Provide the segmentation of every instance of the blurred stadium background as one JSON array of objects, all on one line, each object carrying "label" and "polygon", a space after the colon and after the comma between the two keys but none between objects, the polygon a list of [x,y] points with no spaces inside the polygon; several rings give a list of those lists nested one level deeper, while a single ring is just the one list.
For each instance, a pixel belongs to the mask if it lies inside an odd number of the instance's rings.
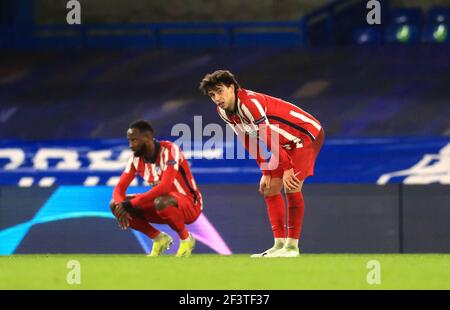
[{"label": "blurred stadium background", "polygon": [[[108,201],[129,154],[124,132],[131,121],[142,118],[152,122],[158,137],[175,140],[173,125],[186,124],[194,129],[194,117],[202,115],[203,127],[214,122],[225,128],[211,103],[198,92],[198,84],[204,74],[220,68],[227,68],[236,74],[243,87],[289,100],[315,115],[324,125],[327,139],[316,166],[316,174],[305,187],[306,210],[301,248],[303,253],[450,253],[450,245],[450,1],[381,1],[381,25],[367,25],[367,1],[283,0],[234,1],[112,0],[81,1],[81,25],[66,24],[67,1],[0,0],[0,254],[79,253],[146,253],[152,244],[139,233],[119,230],[109,211]],[[185,149],[204,197],[204,216],[190,227],[199,242],[195,253],[250,253],[269,247],[272,239],[263,199],[257,193],[258,170],[253,160],[232,160],[208,159],[207,154],[221,156],[231,144],[225,143],[223,148],[205,151],[200,159]],[[140,192],[147,188],[137,179],[131,191]],[[201,141],[193,141],[200,151]]]}]

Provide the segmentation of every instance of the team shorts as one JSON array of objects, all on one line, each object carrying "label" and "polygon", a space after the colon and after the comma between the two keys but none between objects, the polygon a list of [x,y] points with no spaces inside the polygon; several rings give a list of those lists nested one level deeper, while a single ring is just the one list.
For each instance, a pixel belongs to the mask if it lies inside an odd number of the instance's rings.
[{"label": "team shorts", "polygon": [[[314,170],[315,162],[319,153],[324,142],[324,133],[323,129],[322,129],[316,139],[311,143],[305,147],[295,148],[286,151],[292,160],[293,164],[294,173],[299,180],[304,180],[308,177],[314,175]],[[282,178],[284,172],[282,168],[278,167],[277,169],[272,170],[270,174],[272,178]]]}]

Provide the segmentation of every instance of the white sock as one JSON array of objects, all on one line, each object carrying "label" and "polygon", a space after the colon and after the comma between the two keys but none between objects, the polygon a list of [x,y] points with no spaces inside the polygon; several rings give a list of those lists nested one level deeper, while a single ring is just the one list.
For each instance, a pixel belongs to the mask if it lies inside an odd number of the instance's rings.
[{"label": "white sock", "polygon": [[298,241],[299,241],[298,239],[288,238],[287,237],[286,243],[286,247],[291,248],[297,249],[298,247]]},{"label": "white sock", "polygon": [[276,248],[280,248],[284,247],[286,239],[284,238],[274,238],[274,247]]}]

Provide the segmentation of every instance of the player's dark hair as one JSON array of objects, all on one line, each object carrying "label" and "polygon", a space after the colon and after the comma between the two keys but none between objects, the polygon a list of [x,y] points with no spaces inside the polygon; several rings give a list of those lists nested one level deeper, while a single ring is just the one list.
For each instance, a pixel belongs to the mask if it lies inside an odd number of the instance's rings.
[{"label": "player's dark hair", "polygon": [[132,122],[129,126],[129,128],[133,129],[137,129],[141,132],[143,133],[146,132],[151,132],[153,136],[154,132],[154,131],[150,123],[144,120],[139,120]]},{"label": "player's dark hair", "polygon": [[236,90],[240,88],[240,86],[235,77],[230,71],[226,70],[218,70],[212,73],[208,74],[207,73],[200,83],[199,89],[203,94],[208,95],[209,90],[216,90],[220,85],[224,85],[227,87],[234,85]]}]

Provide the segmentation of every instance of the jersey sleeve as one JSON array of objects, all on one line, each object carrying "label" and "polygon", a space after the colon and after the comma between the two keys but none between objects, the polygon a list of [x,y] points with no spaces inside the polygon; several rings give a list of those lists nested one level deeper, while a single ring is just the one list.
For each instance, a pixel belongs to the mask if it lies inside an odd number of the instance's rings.
[{"label": "jersey sleeve", "polygon": [[242,101],[241,108],[244,115],[250,120],[257,130],[258,136],[258,141],[262,141],[266,144],[268,151],[273,152],[269,162],[263,169],[262,167],[263,174],[269,174],[269,171],[275,169],[279,166],[284,170],[287,170],[293,167],[290,156],[287,153],[278,143],[275,145],[278,140],[273,138],[278,134],[272,130],[272,126],[269,121],[262,105],[260,101],[264,101],[263,96],[253,98],[249,98]]},{"label": "jersey sleeve", "polygon": [[125,200],[126,196],[126,191],[129,185],[135,177],[136,175],[136,169],[134,165],[133,164],[134,157],[135,156],[131,155],[128,161],[125,169],[121,175],[119,181],[115,187],[113,193],[113,200],[116,202],[122,202]]},{"label": "jersey sleeve", "polygon": [[181,152],[179,148],[176,144],[172,143],[170,147],[163,150],[162,158],[160,162],[160,165],[163,171],[161,178],[161,182],[148,191],[135,197],[131,201],[132,206],[138,206],[145,209],[146,206],[156,198],[160,196],[168,194],[171,191],[172,185],[176,177],[179,172],[179,167],[181,163],[182,157],[180,153]]}]

